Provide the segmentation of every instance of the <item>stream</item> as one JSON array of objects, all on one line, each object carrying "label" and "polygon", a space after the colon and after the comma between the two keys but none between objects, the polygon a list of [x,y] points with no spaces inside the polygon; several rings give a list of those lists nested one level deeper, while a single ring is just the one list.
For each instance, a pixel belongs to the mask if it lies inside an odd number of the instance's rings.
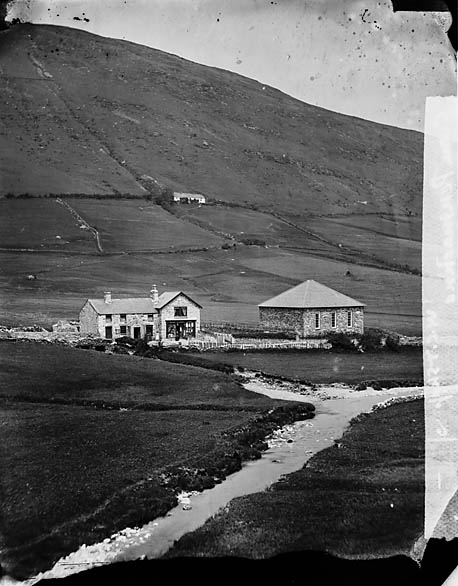
[{"label": "stream", "polygon": [[269,446],[260,459],[244,464],[241,470],[227,477],[222,483],[200,493],[182,493],[179,497],[179,504],[162,517],[152,521],[140,528],[128,528],[99,543],[88,546],[83,545],[78,550],[59,560],[51,569],[23,582],[25,586],[30,586],[41,579],[62,577],[105,564],[130,560],[160,557],[183,535],[196,529],[235,498],[264,490],[284,475],[302,468],[309,458],[319,451],[333,444],[344,432],[352,418],[361,413],[371,411],[375,405],[400,397],[419,397],[423,395],[423,388],[394,388],[377,391],[369,388],[364,391],[355,391],[343,385],[318,385],[316,390],[306,389],[300,394],[287,389],[287,384],[261,380],[248,373],[244,387],[251,391],[264,394],[272,398],[314,403],[316,410],[315,418],[288,425],[275,433],[268,441]]}]

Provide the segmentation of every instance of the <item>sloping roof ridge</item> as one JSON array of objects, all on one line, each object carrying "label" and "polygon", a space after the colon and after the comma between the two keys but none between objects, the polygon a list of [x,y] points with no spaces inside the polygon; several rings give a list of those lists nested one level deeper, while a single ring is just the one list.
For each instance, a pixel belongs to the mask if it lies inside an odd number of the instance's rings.
[{"label": "sloping roof ridge", "polygon": [[312,279],[308,279],[277,295],[259,304],[259,307],[307,308],[322,307],[363,307],[365,304]]},{"label": "sloping roof ridge", "polygon": [[[181,290],[177,291],[166,291],[162,292],[159,296],[158,303],[154,306],[157,308],[162,308],[166,305],[172,302],[177,296],[182,295],[198,306],[200,309],[202,306],[186,293]],[[161,297],[164,297],[163,303],[161,303]]]}]

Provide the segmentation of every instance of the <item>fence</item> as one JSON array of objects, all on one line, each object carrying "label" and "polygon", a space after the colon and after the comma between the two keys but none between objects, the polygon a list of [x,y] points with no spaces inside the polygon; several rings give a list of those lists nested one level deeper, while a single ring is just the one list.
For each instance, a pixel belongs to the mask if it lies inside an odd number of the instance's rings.
[{"label": "fence", "polygon": [[208,340],[191,339],[193,340],[185,340],[175,344],[184,348],[194,348],[202,351],[211,350],[255,350],[276,349],[280,350],[285,349],[328,349],[332,346],[324,339],[314,339],[294,341],[276,341],[261,339],[253,339],[241,341],[225,342]]}]

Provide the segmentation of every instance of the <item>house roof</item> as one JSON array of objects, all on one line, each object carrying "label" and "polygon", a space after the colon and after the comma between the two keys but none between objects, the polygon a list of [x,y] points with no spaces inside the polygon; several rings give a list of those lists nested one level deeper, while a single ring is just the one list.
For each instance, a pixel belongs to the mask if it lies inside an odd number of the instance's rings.
[{"label": "house roof", "polygon": [[134,298],[112,299],[110,303],[106,303],[103,299],[89,299],[87,300],[94,308],[98,314],[145,314],[156,313],[161,309],[174,300],[177,296],[181,294],[201,308],[202,306],[196,302],[183,292],[179,291],[163,292],[159,297],[158,301],[155,305],[151,297],[141,298]]},{"label": "house roof", "polygon": [[106,303],[103,299],[88,299],[88,301],[94,308],[98,314],[143,314],[158,313],[150,296],[145,298],[134,298],[112,299],[110,303]]},{"label": "house roof", "polygon": [[161,309],[166,305],[172,301],[179,295],[181,294],[201,308],[202,306],[195,301],[186,294],[181,291],[176,291],[172,292],[163,292],[159,297],[158,301],[155,305],[156,308]]},{"label": "house roof", "polygon": [[334,290],[313,280],[308,280],[260,304],[259,307],[296,308],[306,309],[332,307],[361,307],[366,305],[360,302]]}]

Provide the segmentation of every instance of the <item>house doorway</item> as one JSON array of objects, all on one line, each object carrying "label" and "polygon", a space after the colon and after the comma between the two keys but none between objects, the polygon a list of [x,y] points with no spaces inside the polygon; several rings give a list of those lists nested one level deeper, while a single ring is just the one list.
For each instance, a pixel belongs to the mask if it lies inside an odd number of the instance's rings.
[{"label": "house doorway", "polygon": [[141,336],[141,327],[139,327],[135,326],[134,328],[133,326],[133,338],[135,339],[139,339]]},{"label": "house doorway", "polygon": [[108,339],[112,339],[112,326],[106,326],[105,329],[105,338]]}]

